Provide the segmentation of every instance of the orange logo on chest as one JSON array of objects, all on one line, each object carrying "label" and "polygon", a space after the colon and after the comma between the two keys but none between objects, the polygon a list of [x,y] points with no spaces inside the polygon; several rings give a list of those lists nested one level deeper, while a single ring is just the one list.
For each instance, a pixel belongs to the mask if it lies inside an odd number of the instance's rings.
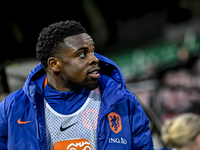
[{"label": "orange logo on chest", "polygon": [[89,141],[85,139],[76,139],[74,140],[60,141],[54,144],[54,146],[53,150],[91,150],[91,146]]},{"label": "orange logo on chest", "polygon": [[117,113],[113,112],[112,112],[108,114],[108,116],[110,127],[113,132],[117,134],[118,133],[122,130],[122,127],[121,118]]}]

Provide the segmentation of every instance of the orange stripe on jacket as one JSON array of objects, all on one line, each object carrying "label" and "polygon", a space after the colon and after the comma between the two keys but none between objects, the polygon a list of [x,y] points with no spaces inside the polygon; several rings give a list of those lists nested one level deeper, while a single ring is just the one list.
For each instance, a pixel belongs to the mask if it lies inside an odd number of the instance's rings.
[{"label": "orange stripe on jacket", "polygon": [[46,76],[44,83],[44,88],[43,86],[44,90],[47,84],[47,78]]}]

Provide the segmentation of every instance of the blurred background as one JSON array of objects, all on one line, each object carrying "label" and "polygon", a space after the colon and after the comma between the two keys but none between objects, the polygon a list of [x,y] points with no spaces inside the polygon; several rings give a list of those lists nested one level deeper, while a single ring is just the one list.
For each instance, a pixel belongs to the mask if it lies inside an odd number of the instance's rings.
[{"label": "blurred background", "polygon": [[73,1],[54,1],[43,2],[29,1],[25,2],[15,1],[7,1],[2,5],[1,14],[1,42],[2,46],[1,50],[0,69],[0,102],[8,94],[22,87],[30,71],[39,63],[35,57],[35,47],[39,33],[45,27],[52,23],[61,21],[70,20],[80,21],[94,40],[96,45],[96,52],[105,55],[114,61],[120,68],[127,82],[127,88],[133,92],[138,98],[151,121],[150,128],[151,126],[155,149],[160,148],[164,146],[160,138],[160,128],[165,120],[183,112],[192,112],[200,114],[200,16],[200,0],[146,0],[134,1],[126,0],[120,1],[94,0],[75,0]]}]

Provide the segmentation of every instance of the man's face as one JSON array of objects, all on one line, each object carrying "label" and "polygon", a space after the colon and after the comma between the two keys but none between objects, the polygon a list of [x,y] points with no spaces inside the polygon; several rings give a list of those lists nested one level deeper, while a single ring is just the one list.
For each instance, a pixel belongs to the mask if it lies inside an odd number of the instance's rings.
[{"label": "man's face", "polygon": [[81,88],[85,88],[91,90],[92,90],[98,87],[98,81],[97,81],[100,76],[98,72],[100,68],[98,66],[98,62],[99,62],[98,58],[95,57],[94,52],[95,48],[94,43],[92,39],[88,34],[84,33],[76,35],[72,36],[71,36],[64,39],[64,43],[68,46],[59,52],[58,58],[59,58],[62,65],[60,73],[61,73],[61,76],[65,83],[66,87],[72,89],[70,90],[75,90]]}]

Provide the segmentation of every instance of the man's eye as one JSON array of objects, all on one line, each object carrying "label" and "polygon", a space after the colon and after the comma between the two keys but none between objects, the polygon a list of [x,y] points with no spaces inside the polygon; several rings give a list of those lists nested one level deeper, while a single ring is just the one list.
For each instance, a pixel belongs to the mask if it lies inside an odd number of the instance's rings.
[{"label": "man's eye", "polygon": [[77,55],[82,58],[85,58],[86,53],[84,51],[80,53]]}]

